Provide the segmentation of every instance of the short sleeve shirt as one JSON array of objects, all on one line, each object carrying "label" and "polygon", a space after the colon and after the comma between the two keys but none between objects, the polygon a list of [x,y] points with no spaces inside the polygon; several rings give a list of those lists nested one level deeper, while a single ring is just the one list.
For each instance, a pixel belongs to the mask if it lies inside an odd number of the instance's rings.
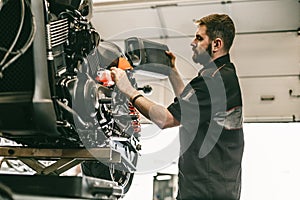
[{"label": "short sleeve shirt", "polygon": [[203,68],[199,73],[184,89],[182,93],[168,108],[172,115],[181,123],[180,130],[180,134],[181,154],[179,160],[179,190],[177,199],[187,200],[204,199],[220,199],[224,200],[228,199],[237,200],[240,196],[241,170],[241,163],[244,145],[243,131],[242,126],[242,97],[238,79],[234,65],[230,61],[230,56],[228,54],[217,59],[213,62]]}]

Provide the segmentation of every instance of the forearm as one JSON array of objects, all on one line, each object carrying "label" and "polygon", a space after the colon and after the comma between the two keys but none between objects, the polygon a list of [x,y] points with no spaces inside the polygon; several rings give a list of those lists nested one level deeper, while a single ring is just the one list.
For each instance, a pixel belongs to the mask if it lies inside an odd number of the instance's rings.
[{"label": "forearm", "polygon": [[[134,96],[130,97],[131,101],[134,99],[134,103],[133,101],[134,106],[138,109],[140,113],[148,119],[150,120],[162,129],[177,126],[179,125],[179,123],[171,114],[166,108],[154,102],[143,96],[140,96],[138,91],[137,91],[132,95]],[[139,97],[135,99],[134,98],[138,96],[139,94]]]},{"label": "forearm", "polygon": [[169,78],[171,84],[173,88],[173,90],[176,96],[178,97],[182,93],[185,86],[181,77],[179,73],[176,68],[174,69],[172,69],[170,73]]},{"label": "forearm", "polygon": [[113,67],[111,69],[112,77],[120,91],[124,93],[130,100],[134,106],[138,109],[140,113],[150,120],[152,121],[162,129],[179,125],[179,123],[172,115],[168,110],[162,106],[157,104],[141,95],[131,84],[128,79],[125,73],[125,72],[120,69]]}]

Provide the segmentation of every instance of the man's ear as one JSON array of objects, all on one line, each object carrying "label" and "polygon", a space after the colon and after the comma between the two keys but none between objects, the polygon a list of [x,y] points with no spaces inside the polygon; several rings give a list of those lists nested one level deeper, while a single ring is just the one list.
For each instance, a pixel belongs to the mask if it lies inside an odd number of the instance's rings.
[{"label": "man's ear", "polygon": [[216,52],[223,48],[223,43],[222,39],[218,38],[216,38],[212,43],[212,51],[215,52]]}]

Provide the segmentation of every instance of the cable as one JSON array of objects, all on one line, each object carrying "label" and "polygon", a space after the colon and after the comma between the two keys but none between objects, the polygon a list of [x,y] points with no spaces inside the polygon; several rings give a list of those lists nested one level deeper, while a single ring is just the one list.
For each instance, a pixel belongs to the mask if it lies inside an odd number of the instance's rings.
[{"label": "cable", "polygon": [[[9,50],[7,48],[1,47],[0,46],[0,51],[7,52]],[[15,51],[12,51],[13,52],[9,53],[15,55],[19,53]]]},{"label": "cable", "polygon": [[0,12],[2,8],[8,1],[9,0],[0,0]]},{"label": "cable", "polygon": [[21,33],[24,22],[25,16],[25,5],[23,0],[20,0],[21,4],[21,19],[19,28],[16,36],[15,39],[12,44],[8,50],[0,63],[0,66],[2,66],[6,60],[8,56],[9,56],[16,44],[18,40]]},{"label": "cable", "polygon": [[[32,18],[32,26],[29,38],[22,48],[16,51],[12,51],[13,47],[14,49],[15,44],[12,44],[12,45],[8,51],[5,56],[9,54],[15,54],[15,56],[8,61],[0,70],[0,78],[4,77],[3,76],[3,71],[9,66],[22,55],[27,51],[33,42],[36,31],[35,17],[34,16],[30,9],[29,8]],[[30,5],[27,0],[25,0],[27,6],[30,8]],[[25,7],[24,2],[25,1],[21,0],[23,6],[22,7],[24,6],[24,10],[25,11]],[[18,34],[14,42],[18,40],[20,34]],[[22,21],[24,20],[25,16],[25,12],[24,12]],[[6,60],[4,57],[0,65],[1,67],[2,62]],[[6,48],[0,48],[0,50],[4,50]],[[22,24],[23,27],[23,21]],[[21,27],[21,28],[19,30],[23,28]]]}]

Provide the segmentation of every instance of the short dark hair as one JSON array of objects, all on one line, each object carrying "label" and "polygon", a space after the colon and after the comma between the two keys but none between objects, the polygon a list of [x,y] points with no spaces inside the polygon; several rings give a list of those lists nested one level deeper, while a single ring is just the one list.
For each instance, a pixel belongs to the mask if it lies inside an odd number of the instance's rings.
[{"label": "short dark hair", "polygon": [[228,51],[231,47],[235,36],[235,28],[234,24],[232,20],[228,15],[224,14],[211,14],[200,19],[195,22],[198,26],[205,25],[207,28],[206,33],[210,39],[211,40],[213,40],[217,38],[221,38],[223,40],[224,44],[224,49]]}]

